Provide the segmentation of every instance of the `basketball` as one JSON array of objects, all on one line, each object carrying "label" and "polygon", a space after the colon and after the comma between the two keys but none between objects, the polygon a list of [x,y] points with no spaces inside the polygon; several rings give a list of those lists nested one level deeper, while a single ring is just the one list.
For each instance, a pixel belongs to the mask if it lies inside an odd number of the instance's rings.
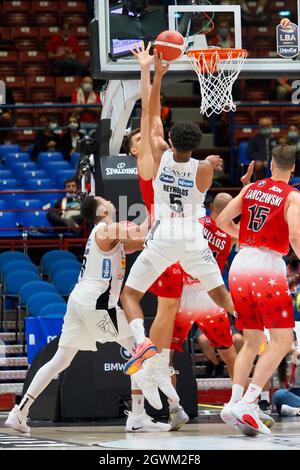
[{"label": "basketball", "polygon": [[183,54],[185,50],[185,40],[183,36],[179,32],[175,31],[168,30],[163,32],[158,35],[155,41],[155,48],[160,56],[161,53],[164,61],[170,62],[174,61],[180,58]]},{"label": "basketball", "polygon": [[282,27],[286,29],[290,27],[291,21],[287,18],[283,18],[280,23]]}]

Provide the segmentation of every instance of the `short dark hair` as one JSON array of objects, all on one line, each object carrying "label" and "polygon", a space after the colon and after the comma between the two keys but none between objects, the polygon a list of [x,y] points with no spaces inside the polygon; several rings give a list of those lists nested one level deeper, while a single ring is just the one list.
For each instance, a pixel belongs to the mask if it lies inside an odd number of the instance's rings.
[{"label": "short dark hair", "polygon": [[77,182],[75,178],[69,178],[64,181],[64,185],[65,187],[68,183],[75,182],[77,186]]},{"label": "short dark hair", "polygon": [[287,170],[291,170],[295,164],[295,150],[290,146],[286,144],[275,146],[272,152],[272,158],[276,166],[281,169],[287,171]]},{"label": "short dark hair", "polygon": [[92,196],[88,196],[82,201],[81,205],[81,209],[80,207],[82,217],[84,217],[90,223],[94,223],[96,219],[96,213],[98,205],[97,200]]},{"label": "short dark hair", "polygon": [[140,132],[140,128],[136,128],[127,135],[124,141],[124,149],[127,155],[130,155],[131,153],[130,148],[131,150],[131,141],[134,136]]},{"label": "short dark hair", "polygon": [[182,121],[176,123],[171,129],[170,133],[170,137],[173,145],[176,150],[180,152],[189,152],[199,147],[202,137],[202,133],[198,125],[191,121]]}]

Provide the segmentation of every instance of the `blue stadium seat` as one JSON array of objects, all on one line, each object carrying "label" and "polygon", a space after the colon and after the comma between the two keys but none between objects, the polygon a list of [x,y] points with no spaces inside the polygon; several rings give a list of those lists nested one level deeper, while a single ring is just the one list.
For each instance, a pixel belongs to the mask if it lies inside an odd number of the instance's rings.
[{"label": "blue stadium seat", "polygon": [[32,281],[28,282],[22,286],[19,292],[19,303],[21,306],[25,306],[28,302],[29,298],[38,293],[43,292],[48,292],[57,293],[57,291],[54,285],[48,282],[40,280],[35,280],[37,281]]},{"label": "blue stadium seat", "polygon": [[[62,170],[72,170],[70,163],[66,161],[50,161],[52,162],[45,163],[43,167],[43,168],[52,179],[56,173]],[[74,169],[73,172],[74,174]]]},{"label": "blue stadium seat", "polygon": [[7,209],[8,208],[7,203],[5,200],[1,199],[0,202],[0,211],[3,210]]},{"label": "blue stadium seat", "polygon": [[67,309],[67,305],[66,304],[54,302],[44,306],[40,311],[39,316],[41,316],[51,318],[64,317],[65,314]]},{"label": "blue stadium seat", "polygon": [[10,193],[4,194],[2,193],[0,196],[6,203],[8,209],[14,209],[16,206],[17,201],[29,196],[27,193],[27,195],[20,191],[15,191]]},{"label": "blue stadium seat", "polygon": [[27,311],[30,317],[31,316],[39,316],[41,311],[44,306],[49,304],[52,303],[58,303],[67,304],[64,300],[59,294],[50,292],[41,292],[43,293],[39,293],[35,294],[28,299],[27,307]]},{"label": "blue stadium seat", "polygon": [[17,179],[22,179],[23,175],[23,174],[25,171],[29,171],[38,170],[37,164],[34,162],[19,162],[13,164],[11,169]]},{"label": "blue stadium seat", "polygon": [[240,165],[249,165],[250,161],[248,155],[248,142],[241,142],[239,146],[238,153],[239,161]]},{"label": "blue stadium seat", "polygon": [[0,271],[2,270],[2,266],[6,263],[11,261],[22,260],[26,260],[29,262],[31,262],[31,260],[28,255],[24,254],[23,252],[17,251],[7,251],[0,254]]},{"label": "blue stadium seat", "polygon": [[0,191],[7,191],[16,189],[20,188],[20,186],[19,181],[13,178],[9,179],[1,179],[0,182]]},{"label": "blue stadium seat", "polygon": [[64,182],[68,179],[74,178],[76,176],[73,168],[70,170],[59,170],[59,172],[56,172],[54,177],[55,181],[55,186],[60,189],[61,188],[62,190],[65,186]]},{"label": "blue stadium seat", "polygon": [[52,279],[59,273],[62,271],[67,270],[72,270],[76,271],[79,276],[80,268],[81,270],[81,265],[78,261],[74,260],[68,260],[64,259],[62,260],[56,261],[56,262],[52,264],[49,270],[49,273]]},{"label": "blue stadium seat", "polygon": [[[42,256],[41,261],[41,270],[43,274],[48,274],[51,267],[55,262],[62,260],[70,260],[77,261],[77,259],[75,255],[71,252],[70,252],[63,250],[50,250]],[[1,259],[0,257],[0,261],[1,263]]]},{"label": "blue stadium seat", "polygon": [[17,163],[24,162],[30,162],[30,155],[26,152],[21,152],[17,153],[9,153],[5,155],[5,167],[9,169],[12,169],[13,165]]},{"label": "blue stadium seat", "polygon": [[[53,181],[49,178],[38,179],[34,179],[32,178],[24,182],[24,188],[28,190],[42,190],[53,189]],[[38,193],[34,194],[35,199],[37,197],[41,200],[43,204],[45,204],[49,201],[49,197],[51,200],[51,193]]]},{"label": "blue stadium seat", "polygon": [[19,145],[11,144],[2,144],[4,145],[0,145],[0,158],[4,157],[7,153],[18,152],[20,152],[21,149]]},{"label": "blue stadium seat", "polygon": [[[52,225],[49,222],[47,218],[46,213],[45,211],[33,210],[31,210],[33,211],[20,213],[18,216],[18,218],[21,224],[28,229],[31,228],[35,228],[38,230],[41,228],[48,228],[52,230],[48,231],[52,234],[53,230],[52,229]],[[41,234],[36,234],[39,235]]]},{"label": "blue stadium seat", "polygon": [[17,270],[24,270],[33,272],[38,273],[38,269],[36,265],[34,265],[31,261],[20,259],[18,259],[13,261],[9,261],[2,265],[1,271],[4,279],[5,279],[8,274]]},{"label": "blue stadium seat", "polygon": [[16,237],[21,235],[20,231],[17,228],[17,224],[18,222],[15,213],[5,212],[0,212],[0,238],[5,237]]},{"label": "blue stadium seat", "polygon": [[79,161],[80,153],[76,152],[73,152],[71,156],[70,162],[72,167],[75,168],[76,168]]},{"label": "blue stadium seat", "polygon": [[73,289],[78,280],[78,276],[79,274],[77,269],[75,270],[71,269],[73,270],[66,269],[57,273],[53,278],[53,284],[56,288],[59,293],[63,296],[68,296]]},{"label": "blue stadium seat", "polygon": [[38,156],[38,163],[41,169],[43,169],[46,163],[54,161],[63,161],[63,155],[59,152],[40,152]]},{"label": "blue stadium seat", "polygon": [[0,170],[0,180],[5,179],[13,179],[14,177],[11,171],[12,170]]},{"label": "blue stadium seat", "polygon": [[33,179],[47,179],[48,177],[47,173],[43,170],[39,170],[33,169],[35,170],[25,170],[21,176],[21,179],[25,182],[26,180]]},{"label": "blue stadium seat", "polygon": [[19,199],[21,200],[17,200],[16,203],[15,208],[18,209],[23,209],[27,210],[32,209],[39,209],[42,207],[42,203],[41,200],[37,199]]},{"label": "blue stadium seat", "polygon": [[[290,184],[293,185],[298,184],[299,186],[300,182],[300,177],[294,177],[290,180]],[[299,190],[299,187],[298,188]]]}]

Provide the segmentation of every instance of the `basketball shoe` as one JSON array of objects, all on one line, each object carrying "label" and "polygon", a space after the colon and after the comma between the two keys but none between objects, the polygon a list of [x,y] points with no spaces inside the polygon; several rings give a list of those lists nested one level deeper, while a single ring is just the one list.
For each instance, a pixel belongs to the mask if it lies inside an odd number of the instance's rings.
[{"label": "basketball shoe", "polygon": [[169,423],[171,427],[171,431],[178,431],[183,425],[188,423],[189,419],[189,417],[181,406],[179,406],[179,407],[171,411],[170,409],[170,412]]},{"label": "basketball shoe", "polygon": [[24,417],[21,413],[19,409],[18,405],[15,405],[13,409],[10,412],[5,422],[5,426],[13,429],[20,432],[24,433],[28,433],[30,432],[30,428],[27,424],[27,417]]},{"label": "basketball shoe", "polygon": [[126,423],[126,432],[140,433],[145,432],[168,432],[171,428],[170,424],[159,422],[154,420],[154,419],[147,415],[145,411],[141,415],[135,416],[132,412],[126,411],[124,412],[128,417]]},{"label": "basketball shoe", "polygon": [[264,434],[269,436],[271,433],[270,429],[262,422],[259,416],[259,408],[256,403],[252,404],[248,404],[241,401],[239,401],[232,406],[232,413],[240,424],[244,424],[248,426],[258,433]]},{"label": "basketball shoe", "polygon": [[136,346],[134,353],[130,359],[126,364],[123,372],[127,375],[131,375],[137,372],[141,368],[144,361],[150,358],[156,354],[157,350],[156,346],[152,342],[149,338],[145,338],[144,342]]}]

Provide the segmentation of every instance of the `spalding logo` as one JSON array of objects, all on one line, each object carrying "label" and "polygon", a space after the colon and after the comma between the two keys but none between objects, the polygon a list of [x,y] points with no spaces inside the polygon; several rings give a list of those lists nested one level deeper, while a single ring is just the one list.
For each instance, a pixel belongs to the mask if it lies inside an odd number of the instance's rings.
[{"label": "spalding logo", "polygon": [[121,345],[120,352],[121,357],[127,361],[131,358],[131,355],[127,349],[122,346]]}]

